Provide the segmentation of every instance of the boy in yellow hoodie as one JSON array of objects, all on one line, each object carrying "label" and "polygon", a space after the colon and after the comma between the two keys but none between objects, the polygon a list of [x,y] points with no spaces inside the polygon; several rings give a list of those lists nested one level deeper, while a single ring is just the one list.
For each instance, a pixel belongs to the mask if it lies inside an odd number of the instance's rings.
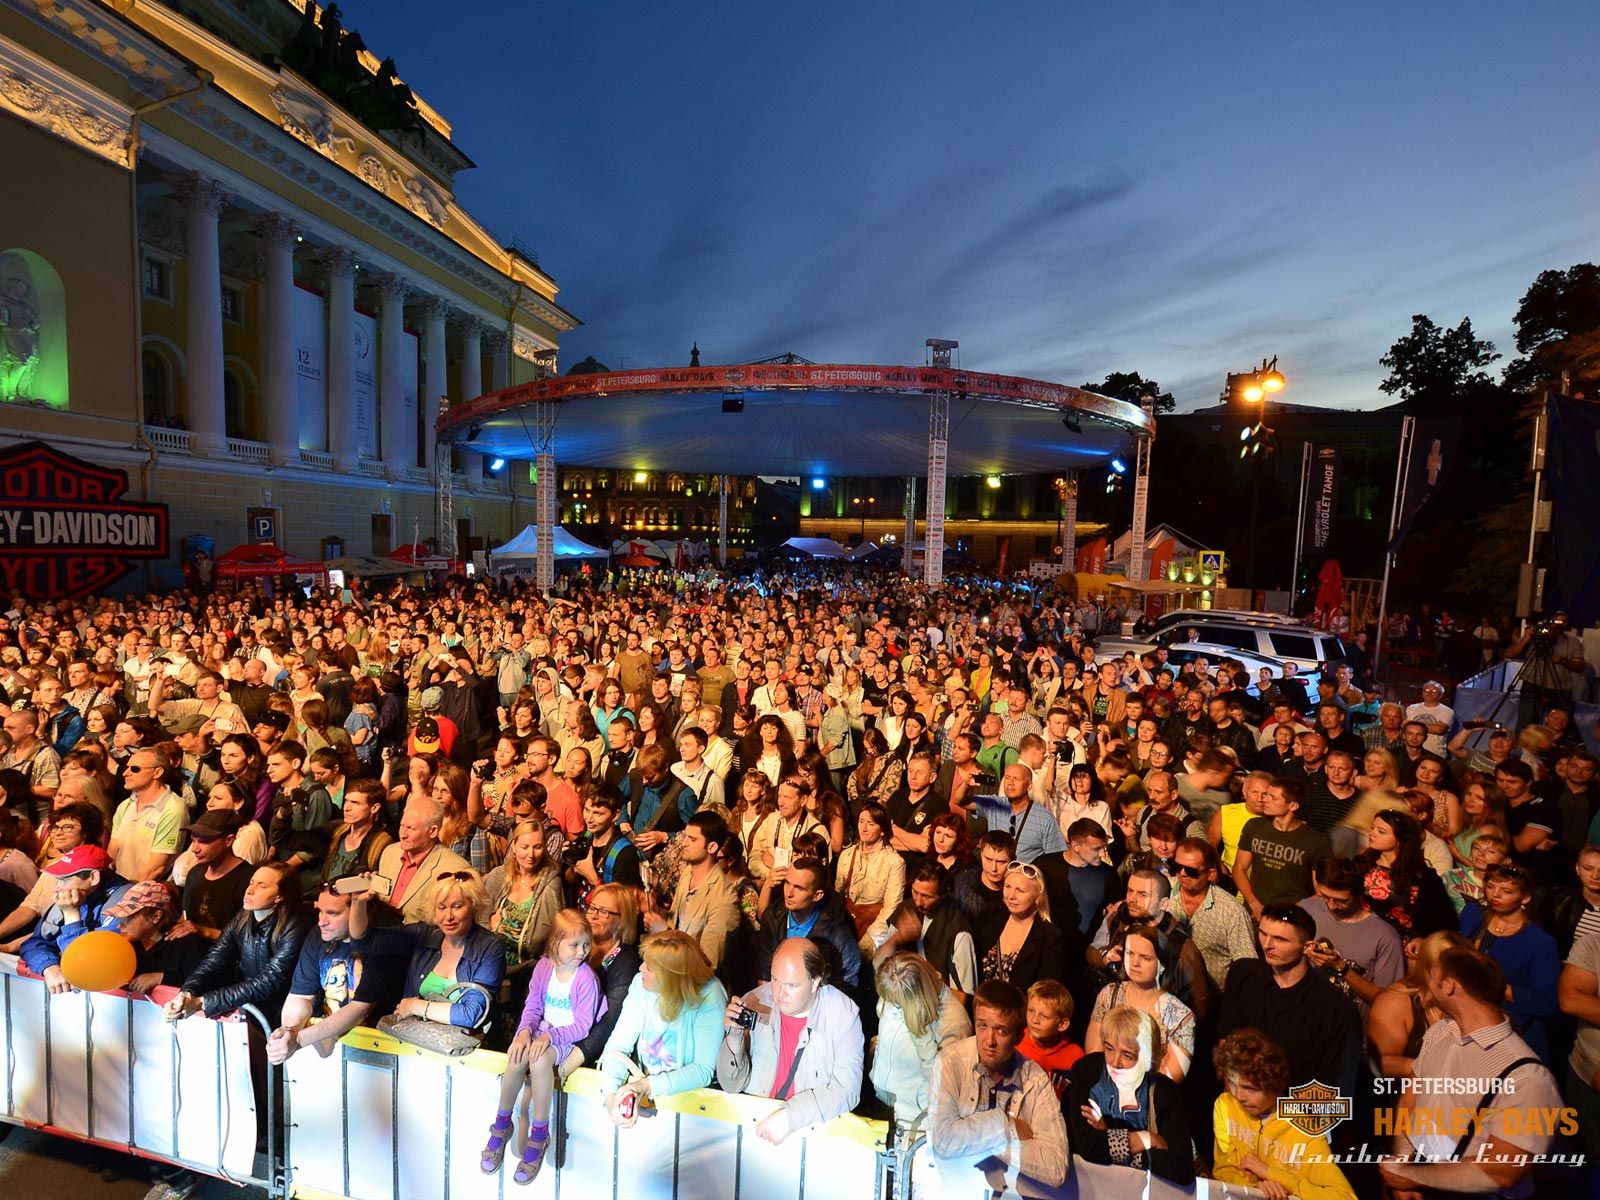
[{"label": "boy in yellow hoodie", "polygon": [[1214,1050],[1214,1066],[1226,1089],[1214,1106],[1214,1179],[1260,1189],[1269,1200],[1284,1200],[1292,1195],[1300,1200],[1356,1200],[1354,1191],[1337,1164],[1327,1138],[1309,1136],[1287,1120],[1276,1116],[1276,1105],[1289,1080],[1289,1063],[1281,1047],[1256,1029],[1243,1029],[1223,1039]]}]

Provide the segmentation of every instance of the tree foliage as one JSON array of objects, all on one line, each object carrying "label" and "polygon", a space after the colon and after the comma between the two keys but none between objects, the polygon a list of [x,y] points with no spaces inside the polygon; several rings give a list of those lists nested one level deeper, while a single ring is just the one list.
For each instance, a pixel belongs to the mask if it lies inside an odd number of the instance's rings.
[{"label": "tree foliage", "polygon": [[1390,372],[1379,386],[1387,394],[1400,396],[1409,414],[1426,415],[1467,412],[1473,401],[1481,399],[1486,390],[1495,387],[1486,368],[1500,357],[1493,344],[1474,335],[1470,318],[1465,318],[1453,329],[1441,327],[1425,314],[1415,314],[1410,334],[1396,341],[1378,362]]},{"label": "tree foliage", "polygon": [[1173,411],[1175,407],[1175,399],[1171,393],[1161,391],[1159,383],[1154,380],[1145,380],[1138,372],[1114,372],[1107,375],[1102,383],[1085,382],[1082,386],[1085,390],[1140,405],[1143,396],[1148,395],[1154,397],[1154,412],[1158,414]]},{"label": "tree foliage", "polygon": [[1571,375],[1570,391],[1595,396],[1600,385],[1600,266],[1585,262],[1563,270],[1542,271],[1521,299],[1515,318],[1518,357],[1508,364],[1504,376],[1508,388],[1528,394],[1544,386],[1556,386],[1563,371]]}]

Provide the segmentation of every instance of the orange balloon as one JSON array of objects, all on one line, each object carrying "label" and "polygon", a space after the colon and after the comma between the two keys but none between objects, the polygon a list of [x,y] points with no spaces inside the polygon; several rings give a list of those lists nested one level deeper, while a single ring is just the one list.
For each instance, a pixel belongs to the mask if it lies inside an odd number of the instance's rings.
[{"label": "orange balloon", "polygon": [[137,968],[136,953],[131,941],[119,934],[106,929],[83,934],[68,945],[61,957],[61,968],[68,982],[83,991],[108,991],[122,988],[133,979]]}]

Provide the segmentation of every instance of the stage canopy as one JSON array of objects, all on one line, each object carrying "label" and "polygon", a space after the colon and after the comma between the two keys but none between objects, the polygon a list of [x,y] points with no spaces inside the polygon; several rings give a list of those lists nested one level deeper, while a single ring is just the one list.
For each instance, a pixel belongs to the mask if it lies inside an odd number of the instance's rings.
[{"label": "stage canopy", "polygon": [[484,395],[451,409],[439,420],[439,437],[477,453],[532,460],[536,409],[555,404],[552,453],[560,465],[755,475],[846,476],[924,476],[929,466],[929,396],[942,390],[951,394],[947,472],[949,476],[1052,471],[1092,467],[1129,448],[1135,435],[1149,431],[1152,422],[1137,405],[1059,384],[1010,376],[930,367],[787,363],[711,367],[646,369],[553,377]]},{"label": "stage canopy", "polygon": [[841,559],[850,557],[850,550],[829,538],[794,537],[783,543],[784,547],[795,550],[815,558]]},{"label": "stage canopy", "polygon": [[[557,526],[554,531],[554,556],[557,561],[579,559],[606,559],[608,551],[584,543],[561,526]],[[490,558],[497,561],[519,558],[535,558],[538,551],[538,531],[536,525],[530,524],[514,538],[490,552]]]}]

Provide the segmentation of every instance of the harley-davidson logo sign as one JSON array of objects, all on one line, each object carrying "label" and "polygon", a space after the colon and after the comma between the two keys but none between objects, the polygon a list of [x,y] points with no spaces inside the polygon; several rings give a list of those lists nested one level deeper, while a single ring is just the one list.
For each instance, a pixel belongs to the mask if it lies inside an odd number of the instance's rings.
[{"label": "harley-davidson logo sign", "polygon": [[127,472],[108,469],[67,455],[37,440],[0,451],[0,591],[18,591],[33,599],[68,599],[103,589],[131,572],[137,559],[162,559],[168,556],[168,510],[165,504],[139,503],[122,499],[128,488]]},{"label": "harley-davidson logo sign", "polygon": [[1352,1101],[1336,1088],[1314,1080],[1309,1083],[1290,1087],[1288,1096],[1277,1100],[1277,1115],[1311,1137],[1323,1136],[1352,1116]]}]

